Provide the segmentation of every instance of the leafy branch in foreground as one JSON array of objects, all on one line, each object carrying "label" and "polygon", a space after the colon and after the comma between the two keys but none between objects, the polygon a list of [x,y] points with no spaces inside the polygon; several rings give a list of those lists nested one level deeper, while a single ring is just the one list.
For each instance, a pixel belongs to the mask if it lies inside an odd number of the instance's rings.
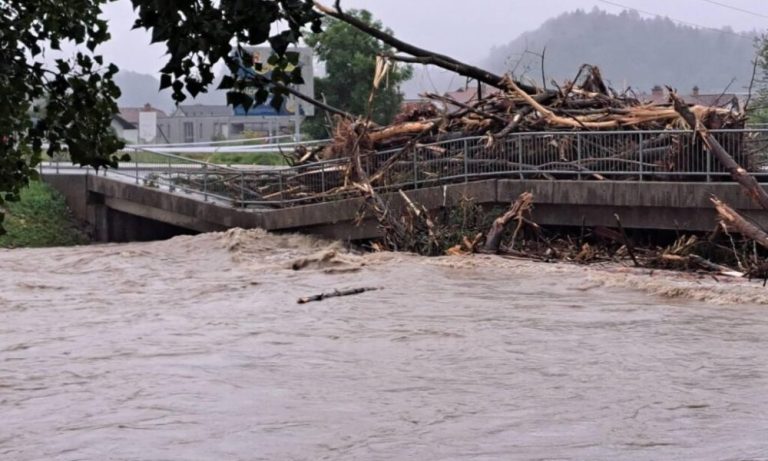
[{"label": "leafy branch in foreground", "polygon": [[[123,145],[110,129],[112,115],[118,110],[115,101],[121,93],[112,80],[118,69],[113,65],[105,65],[103,58],[95,52],[96,48],[110,38],[105,21],[99,17],[105,0],[71,0],[64,2],[45,0],[7,0],[0,3],[0,125],[0,204],[10,200],[18,200],[21,189],[33,178],[44,149],[50,155],[66,149],[74,163],[96,167],[115,166],[118,160],[113,154]],[[73,47],[79,50],[67,58],[61,47]]]},{"label": "leafy branch in foreground", "polygon": [[[168,60],[161,70],[161,89],[171,88],[174,101],[182,103],[189,95],[193,97],[206,91],[215,79],[214,66],[223,61],[231,73],[220,82],[219,89],[229,90],[228,104],[249,108],[255,104],[262,104],[272,96],[271,105],[281,107],[290,85],[303,83],[297,53],[288,51],[289,46],[298,42],[307,25],[315,32],[321,31],[321,15],[313,9],[313,2],[305,0],[278,0],[251,2],[236,0],[223,0],[219,2],[174,0],[159,2],[155,0],[131,0],[139,15],[134,27],[151,30],[153,43],[161,42],[166,44]],[[275,54],[269,58],[271,75],[267,80],[260,75],[261,65],[254,62],[246,46],[265,43],[269,43]],[[272,33],[274,24],[280,24],[283,31]]]},{"label": "leafy branch in foreground", "polygon": [[[116,101],[121,92],[112,79],[119,70],[95,51],[110,38],[107,22],[101,17],[103,5],[115,0],[0,0],[0,169],[0,206],[6,201],[19,199],[20,192],[36,175],[35,171],[44,151],[51,155],[66,150],[73,162],[98,168],[117,167],[120,158],[115,154],[123,145],[111,128],[112,116],[118,112]],[[213,67],[223,60],[233,74],[222,81],[220,87],[229,90],[228,103],[246,108],[263,103],[273,94],[272,104],[279,107],[293,85],[302,83],[297,54],[288,51],[289,45],[297,43],[305,26],[319,33],[321,16],[308,0],[261,0],[257,2],[193,0],[131,0],[139,16],[134,27],[151,30],[153,42],[165,42],[169,57],[161,72],[161,88],[172,88],[174,101],[180,102],[205,91],[214,80]],[[260,69],[248,53],[245,45],[257,45],[267,41],[276,53],[270,60],[271,74],[268,79],[258,77]],[[271,32],[277,23],[283,29],[275,34]]]}]

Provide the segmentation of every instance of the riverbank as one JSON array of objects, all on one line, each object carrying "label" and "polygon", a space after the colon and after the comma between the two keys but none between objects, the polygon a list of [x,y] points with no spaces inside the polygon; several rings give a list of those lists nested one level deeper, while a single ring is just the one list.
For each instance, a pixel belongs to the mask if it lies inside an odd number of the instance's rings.
[{"label": "riverbank", "polygon": [[86,234],[78,228],[77,224],[63,197],[48,185],[38,181],[33,181],[27,188],[22,191],[21,201],[6,203],[4,227],[8,233],[0,237],[0,248],[43,247],[69,246],[87,244],[89,240]]}]

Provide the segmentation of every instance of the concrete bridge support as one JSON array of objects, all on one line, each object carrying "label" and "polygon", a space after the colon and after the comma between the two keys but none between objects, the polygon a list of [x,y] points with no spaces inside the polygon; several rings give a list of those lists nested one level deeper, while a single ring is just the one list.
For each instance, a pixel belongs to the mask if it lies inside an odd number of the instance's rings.
[{"label": "concrete bridge support", "polygon": [[[370,214],[360,221],[361,212],[365,217],[365,202],[359,198],[277,209],[239,209],[227,204],[206,202],[195,197],[143,186],[109,177],[89,175],[62,174],[45,176],[45,180],[64,194],[75,215],[90,228],[91,234],[99,241],[121,241],[162,239],[183,233],[218,231],[234,227],[310,233],[345,240],[362,240],[380,236],[380,231]],[[544,225],[571,226],[615,226],[614,214],[618,214],[626,228],[690,231],[710,231],[716,226],[716,215],[709,198],[714,194],[732,205],[757,223],[768,228],[768,212],[758,208],[741,191],[737,184],[723,183],[637,182],[611,181],[547,181],[491,179],[411,190],[407,192],[412,200],[430,209],[455,206],[462,200],[468,199],[487,207],[506,207],[523,192],[528,191],[534,194],[533,220]],[[395,210],[404,206],[402,198],[396,193],[384,196]]]},{"label": "concrete bridge support", "polygon": [[[119,181],[85,175],[65,174],[61,175],[45,175],[43,180],[63,194],[76,219],[81,223],[88,234],[97,242],[121,242],[163,240],[178,235],[191,234],[224,229],[224,227],[213,224],[207,225],[202,223],[194,216],[179,216],[171,210],[163,210],[137,202],[107,194],[97,188],[95,184],[114,183],[119,186]],[[166,194],[155,190],[155,194]]]}]

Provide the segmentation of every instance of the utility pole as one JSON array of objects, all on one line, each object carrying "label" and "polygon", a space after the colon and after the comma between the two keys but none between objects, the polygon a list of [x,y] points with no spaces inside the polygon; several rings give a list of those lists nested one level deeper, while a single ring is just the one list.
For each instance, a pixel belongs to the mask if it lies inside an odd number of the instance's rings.
[{"label": "utility pole", "polygon": [[296,107],[294,116],[295,128],[295,137],[294,141],[298,144],[301,140],[301,123],[302,119],[301,114],[301,104],[297,99],[296,103]]}]

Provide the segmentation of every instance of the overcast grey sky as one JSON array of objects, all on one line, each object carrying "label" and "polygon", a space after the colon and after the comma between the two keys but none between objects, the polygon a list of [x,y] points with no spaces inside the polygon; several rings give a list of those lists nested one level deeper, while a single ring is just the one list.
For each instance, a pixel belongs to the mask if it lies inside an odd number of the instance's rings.
[{"label": "overcast grey sky", "polygon": [[[491,47],[507,43],[523,32],[534,29],[551,17],[580,8],[589,10],[596,7],[616,14],[624,9],[619,4],[644,11],[707,27],[720,28],[728,25],[737,31],[768,30],[768,0],[536,0],[342,0],[342,7],[368,9],[387,26],[394,30],[397,36],[416,45],[447,54],[466,61],[479,61],[486,57]],[[155,74],[162,64],[163,47],[157,46],[149,47],[149,35],[142,31],[130,31],[135,16],[128,0],[119,0],[106,7],[105,13],[110,22],[113,40],[101,50],[107,57],[123,69]],[[752,14],[727,8],[717,3],[748,11]]]}]

